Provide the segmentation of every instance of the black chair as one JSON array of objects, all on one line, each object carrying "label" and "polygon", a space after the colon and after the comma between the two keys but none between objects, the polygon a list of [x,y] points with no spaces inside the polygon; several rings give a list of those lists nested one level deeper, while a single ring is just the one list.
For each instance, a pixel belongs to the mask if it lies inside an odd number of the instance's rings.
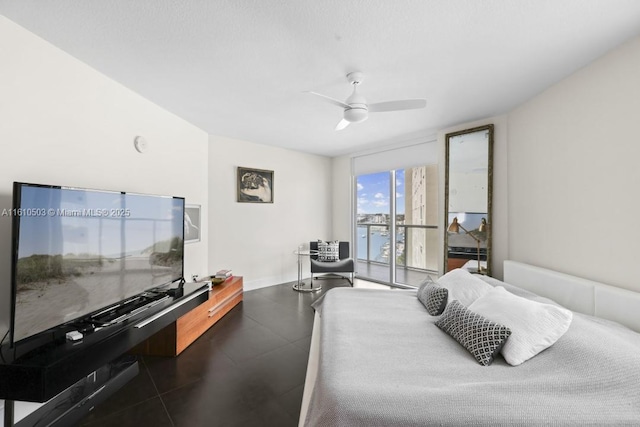
[{"label": "black chair", "polygon": [[[313,284],[314,274],[332,275],[341,277],[347,279],[352,287],[353,283],[355,271],[355,261],[350,257],[349,242],[341,241],[339,243],[339,260],[334,262],[318,261],[317,255],[310,256],[311,281]],[[309,247],[311,251],[318,251],[318,241],[311,241]],[[348,277],[338,273],[349,273]]]}]

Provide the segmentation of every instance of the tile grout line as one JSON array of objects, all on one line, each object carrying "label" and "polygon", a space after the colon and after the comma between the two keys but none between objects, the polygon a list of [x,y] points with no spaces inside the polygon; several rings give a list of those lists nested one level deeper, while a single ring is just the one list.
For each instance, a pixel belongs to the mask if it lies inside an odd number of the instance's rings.
[{"label": "tile grout line", "polygon": [[156,392],[156,395],[159,399],[162,405],[166,415],[170,422],[171,426],[175,427],[175,424],[162,397],[157,386],[152,374],[151,373],[144,358],[142,358],[142,362],[144,365],[151,380],[153,386]]}]

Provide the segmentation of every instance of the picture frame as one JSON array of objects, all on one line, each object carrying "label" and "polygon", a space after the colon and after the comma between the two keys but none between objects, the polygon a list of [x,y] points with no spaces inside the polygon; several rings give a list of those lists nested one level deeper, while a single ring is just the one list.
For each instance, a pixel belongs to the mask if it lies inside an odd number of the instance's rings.
[{"label": "picture frame", "polygon": [[190,243],[199,242],[201,239],[201,205],[191,204],[185,204],[184,223],[184,240],[185,244]]},{"label": "picture frame", "polygon": [[243,167],[237,167],[237,202],[244,203],[273,203],[274,199],[273,195],[274,185],[274,171],[270,170],[259,169]]}]

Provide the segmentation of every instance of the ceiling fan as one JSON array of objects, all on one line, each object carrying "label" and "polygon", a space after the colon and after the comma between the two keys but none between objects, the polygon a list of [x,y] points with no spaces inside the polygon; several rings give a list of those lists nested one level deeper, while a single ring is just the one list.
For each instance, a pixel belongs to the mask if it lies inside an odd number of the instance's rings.
[{"label": "ceiling fan", "polygon": [[347,79],[353,86],[353,93],[343,102],[333,98],[316,92],[309,91],[307,92],[321,97],[332,104],[344,108],[344,113],[343,117],[334,130],[341,130],[347,127],[351,123],[359,123],[365,121],[368,117],[368,112],[385,112],[425,108],[426,104],[426,99],[412,99],[382,102],[370,104],[367,104],[366,99],[356,91],[357,87],[363,80],[363,73],[358,71],[347,74]]}]

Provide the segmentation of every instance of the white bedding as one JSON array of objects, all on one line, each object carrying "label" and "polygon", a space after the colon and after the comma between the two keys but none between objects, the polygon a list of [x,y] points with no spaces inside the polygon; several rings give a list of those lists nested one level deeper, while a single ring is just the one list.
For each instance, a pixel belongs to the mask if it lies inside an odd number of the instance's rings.
[{"label": "white bedding", "polygon": [[438,318],[429,316],[411,291],[389,291],[354,289],[335,289],[326,294],[320,319],[316,318],[300,421],[300,425],[320,426],[457,425],[465,424],[486,425],[540,425],[544,424],[579,425],[640,425],[640,335],[608,321],[578,314],[567,332],[555,345],[517,367],[510,366],[500,357],[489,367],[481,367],[464,348],[432,324]]}]

